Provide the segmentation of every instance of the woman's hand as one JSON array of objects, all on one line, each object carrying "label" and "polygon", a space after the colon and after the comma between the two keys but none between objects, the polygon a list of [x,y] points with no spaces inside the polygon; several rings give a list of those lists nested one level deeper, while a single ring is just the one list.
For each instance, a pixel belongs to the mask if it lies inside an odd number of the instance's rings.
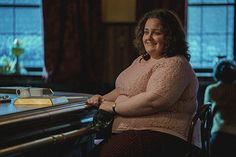
[{"label": "woman's hand", "polygon": [[93,96],[87,100],[87,104],[90,105],[96,106],[99,107],[104,100],[104,99],[101,95],[97,94]]},{"label": "woman's hand", "polygon": [[112,106],[114,103],[115,102],[107,101],[103,101],[100,106],[99,109],[101,109],[111,113],[113,113]]}]

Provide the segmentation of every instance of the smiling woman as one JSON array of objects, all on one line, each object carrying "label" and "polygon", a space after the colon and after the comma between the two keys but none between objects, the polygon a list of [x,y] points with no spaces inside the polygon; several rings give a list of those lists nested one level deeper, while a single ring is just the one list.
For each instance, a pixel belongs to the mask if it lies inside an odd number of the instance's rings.
[{"label": "smiling woman", "polygon": [[[134,42],[136,47],[140,54],[133,62],[130,66],[120,73],[116,80],[116,87],[110,92],[102,96],[97,94],[88,99],[87,104],[99,107],[99,109],[113,114],[114,118],[111,137],[105,140],[97,146],[91,156],[108,157],[128,157],[161,156],[174,156],[181,157],[185,156],[186,149],[195,149],[199,150],[200,144],[200,133],[195,131],[193,137],[193,145],[188,145],[186,134],[187,135],[192,118],[198,106],[197,101],[198,81],[194,72],[188,61],[190,57],[188,53],[188,48],[183,28],[176,15],[172,11],[159,9],[147,12],[140,20],[136,28]],[[199,124],[197,124],[195,129],[199,131]]]}]

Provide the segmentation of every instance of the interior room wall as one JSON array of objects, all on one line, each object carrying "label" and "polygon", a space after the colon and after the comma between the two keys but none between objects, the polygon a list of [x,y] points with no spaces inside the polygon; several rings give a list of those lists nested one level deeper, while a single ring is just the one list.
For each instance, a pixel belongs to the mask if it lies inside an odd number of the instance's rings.
[{"label": "interior room wall", "polygon": [[105,56],[104,63],[104,72],[102,80],[104,85],[102,91],[104,93],[110,90],[114,87],[115,80],[119,73],[131,64],[134,58],[138,57],[138,54],[133,46],[134,30],[136,18],[136,0],[102,0],[102,21],[104,25],[104,42],[105,40],[104,49]]}]

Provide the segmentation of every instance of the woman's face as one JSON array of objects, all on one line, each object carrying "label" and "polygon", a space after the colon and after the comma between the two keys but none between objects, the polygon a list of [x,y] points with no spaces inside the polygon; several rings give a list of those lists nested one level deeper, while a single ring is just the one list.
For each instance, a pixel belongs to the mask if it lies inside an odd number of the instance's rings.
[{"label": "woman's face", "polygon": [[159,20],[155,18],[151,18],[147,20],[144,29],[144,34],[142,40],[143,40],[143,44],[147,53],[153,58],[157,59],[161,56],[164,49],[164,35],[162,31],[160,20]]}]

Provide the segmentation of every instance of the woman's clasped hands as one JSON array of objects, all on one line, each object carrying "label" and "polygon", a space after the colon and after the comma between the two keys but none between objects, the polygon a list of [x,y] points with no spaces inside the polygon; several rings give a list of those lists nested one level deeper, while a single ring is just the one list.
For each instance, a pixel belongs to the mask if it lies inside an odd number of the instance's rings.
[{"label": "woman's clasped hands", "polygon": [[101,95],[97,94],[95,95],[94,95],[90,98],[87,100],[87,105],[91,105],[94,106],[99,107],[104,100],[104,99]]}]

